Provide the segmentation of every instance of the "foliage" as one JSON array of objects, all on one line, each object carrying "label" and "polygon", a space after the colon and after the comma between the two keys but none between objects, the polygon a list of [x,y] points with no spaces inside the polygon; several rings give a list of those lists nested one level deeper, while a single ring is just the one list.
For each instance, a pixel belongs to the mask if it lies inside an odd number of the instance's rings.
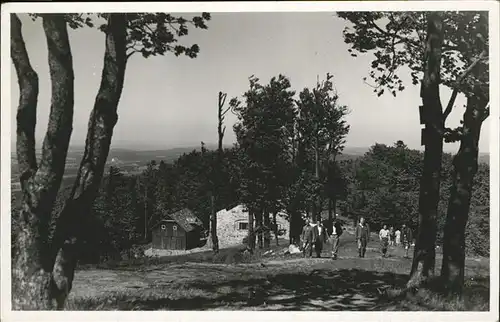
[{"label": "foliage", "polygon": [[[353,24],[345,28],[343,33],[345,42],[350,46],[349,51],[355,58],[358,53],[373,53],[375,57],[372,61],[369,76],[374,82],[374,90],[379,97],[387,91],[396,97],[397,91],[405,90],[405,83],[398,72],[409,69],[413,86],[419,83],[423,70],[423,61],[425,48],[426,17],[428,12],[342,12],[337,15]],[[440,13],[443,19],[444,33],[444,41],[441,71],[441,83],[451,88],[455,88],[457,80],[466,69],[480,54],[487,45],[487,12],[461,11],[449,11]],[[489,84],[488,73],[472,75],[459,85],[461,93],[472,93],[472,84],[481,83],[486,89]],[[487,64],[487,60],[483,59],[479,64]]]},{"label": "foliage", "polygon": [[238,117],[238,123],[234,126],[239,148],[244,153],[240,153],[241,169],[241,197],[243,202],[247,207],[255,209],[266,209],[270,211],[279,211],[282,207],[279,201],[284,197],[284,189],[289,183],[289,177],[287,171],[291,166],[288,152],[295,119],[295,112],[293,97],[295,93],[291,88],[290,82],[283,74],[271,79],[268,85],[261,85],[258,78],[250,77],[250,89],[243,95],[245,99],[244,105],[239,102],[233,102],[233,109]]},{"label": "foliage", "polygon": [[[337,168],[336,158],[343,150],[346,137],[349,131],[349,126],[344,118],[349,112],[346,106],[340,105],[338,101],[339,97],[333,85],[332,75],[327,74],[324,81],[319,83],[312,89],[305,88],[299,95],[297,102],[298,115],[297,120],[298,144],[300,145],[298,167],[309,169],[309,174],[305,174],[302,179],[306,180],[309,186],[305,189],[305,196],[307,203],[318,202],[317,196],[321,196],[319,200],[336,199],[344,195],[344,184]],[[318,156],[318,178],[316,175],[315,156],[317,152]]]},{"label": "foliage", "polygon": [[[373,228],[377,230],[384,224],[398,228],[404,223],[415,230],[418,224],[418,213],[419,181],[421,174],[423,162],[423,154],[416,150],[409,150],[401,140],[390,146],[382,144],[376,144],[363,156],[356,160],[349,160],[339,163],[347,183],[348,197],[340,204],[341,210],[355,219],[359,216],[364,216]],[[480,164],[471,201],[471,213],[467,228],[466,239],[467,252],[478,255],[487,256],[489,252],[489,168],[487,164]],[[438,210],[438,224],[437,245],[442,244],[443,232],[450,190],[451,186],[452,158],[451,154],[444,154],[442,165],[442,186]]]},{"label": "foliage", "polygon": [[343,118],[349,113],[347,107],[339,104],[338,101],[339,96],[333,88],[332,75],[327,74],[326,80],[322,83],[318,83],[315,88],[311,90],[306,88],[300,93],[297,101],[298,115],[298,127],[302,143],[309,145],[313,145],[313,138],[318,137],[320,147],[323,151],[328,152],[340,153],[344,149],[345,138],[349,130],[349,126]]},{"label": "foliage", "polygon": [[[201,29],[208,29],[207,22],[211,20],[211,15],[205,12],[200,15],[189,18],[185,18],[181,16],[176,17],[170,13],[126,13],[127,25],[127,56],[129,57],[136,53],[140,53],[145,59],[151,56],[164,55],[170,51],[176,56],[185,55],[191,58],[196,58],[200,50],[199,46],[196,44],[189,46],[182,45],[178,43],[179,38],[186,36],[189,32],[189,27]],[[94,28],[97,22],[99,31],[106,32],[107,26],[107,18],[109,14],[103,13],[79,13],[77,14],[64,14],[69,27],[73,29],[85,27]],[[30,14],[33,20],[39,18],[42,14]]]},{"label": "foliage", "polygon": [[[135,244],[144,243],[144,183],[150,180],[148,196],[148,213],[149,223],[148,234],[150,242],[151,232],[150,228],[166,213],[176,210],[180,207],[193,207],[204,223],[208,224],[209,201],[204,189],[206,177],[200,176],[205,167],[200,150],[180,156],[174,163],[159,162],[155,168],[152,161],[139,175],[126,175],[117,168],[110,168],[107,172],[87,223],[91,227],[93,234],[85,241],[81,263],[95,262],[100,259],[112,259]],[[385,223],[399,228],[402,223],[406,223],[415,228],[417,217],[418,187],[422,164],[422,152],[409,149],[400,141],[391,146],[376,143],[363,157],[338,161],[338,173],[345,182],[347,193],[345,200],[339,201],[339,210],[354,220],[360,215],[365,216],[373,229],[378,229],[380,225]],[[480,164],[471,203],[471,213],[467,228],[466,241],[467,251],[471,254],[489,256],[489,169],[487,164]],[[221,207],[231,207],[240,203],[239,186],[242,150],[234,148],[224,150],[225,163]],[[292,186],[285,190],[285,212],[290,214],[294,211],[307,209],[306,189],[311,186],[307,183],[313,179],[310,172],[296,168]],[[451,184],[450,180],[452,168],[451,155],[445,154],[443,159],[442,190],[439,206],[438,229],[437,241],[440,245]],[[71,189],[67,187],[60,190],[54,209],[53,230],[58,213]],[[12,209],[20,207],[17,196],[13,194]],[[215,151],[205,151],[205,158],[211,155],[215,158]],[[16,221],[13,217],[13,238],[15,238]],[[96,249],[100,250],[101,254],[95,254]],[[154,182],[152,172],[156,177]]]}]

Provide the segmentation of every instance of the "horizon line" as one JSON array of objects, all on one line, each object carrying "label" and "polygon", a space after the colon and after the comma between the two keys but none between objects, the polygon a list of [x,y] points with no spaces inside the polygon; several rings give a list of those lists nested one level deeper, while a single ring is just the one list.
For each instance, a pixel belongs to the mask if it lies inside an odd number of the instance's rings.
[{"label": "horizon line", "polygon": [[[133,144],[119,143],[113,147],[113,143],[110,147],[110,151],[119,149],[126,150],[140,151],[144,152],[151,151],[162,151],[177,149],[199,149],[201,146],[201,144],[196,144],[174,145],[163,147],[155,145],[149,146],[142,148],[141,149],[140,144]],[[376,142],[369,146],[345,146],[344,149],[359,149],[368,150],[376,144],[384,144],[387,146],[391,146],[391,144]],[[86,147],[83,143],[82,145],[70,145],[67,151],[74,150],[82,150]],[[459,149],[447,148],[443,148],[443,153],[457,153]],[[422,146],[417,148],[413,148],[409,147],[410,150],[424,151],[424,147]],[[217,143],[212,143],[204,142],[205,146],[217,146]],[[232,147],[234,143],[230,144],[223,144],[223,148]],[[479,151],[479,154],[490,154],[490,150],[486,151]],[[11,147],[15,147],[15,142],[11,142]],[[37,152],[41,150],[41,147],[35,149]],[[12,154],[16,151],[11,151]]]}]

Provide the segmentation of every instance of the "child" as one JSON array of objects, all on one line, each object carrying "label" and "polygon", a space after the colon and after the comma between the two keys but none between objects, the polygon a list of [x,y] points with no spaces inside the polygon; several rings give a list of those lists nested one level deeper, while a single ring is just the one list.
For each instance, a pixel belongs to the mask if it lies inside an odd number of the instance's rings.
[{"label": "child", "polygon": [[387,225],[384,225],[382,229],[380,230],[379,234],[380,242],[381,240],[382,257],[386,257],[389,240],[389,236],[390,232],[387,228]]}]

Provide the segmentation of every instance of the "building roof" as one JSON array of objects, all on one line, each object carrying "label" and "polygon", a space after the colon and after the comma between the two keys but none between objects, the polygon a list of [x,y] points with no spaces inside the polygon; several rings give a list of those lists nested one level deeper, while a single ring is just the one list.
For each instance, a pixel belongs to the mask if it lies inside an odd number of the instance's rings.
[{"label": "building roof", "polygon": [[201,226],[203,225],[202,221],[189,209],[185,208],[173,213],[171,213],[166,216],[160,222],[170,219],[173,220],[187,232],[189,232],[195,229],[195,226]]}]

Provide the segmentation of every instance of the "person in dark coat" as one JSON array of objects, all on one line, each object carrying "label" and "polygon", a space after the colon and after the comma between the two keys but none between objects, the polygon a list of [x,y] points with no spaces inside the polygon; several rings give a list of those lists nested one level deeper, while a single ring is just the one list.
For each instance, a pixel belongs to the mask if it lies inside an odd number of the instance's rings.
[{"label": "person in dark coat", "polygon": [[343,232],[343,231],[342,227],[340,223],[337,219],[337,214],[334,214],[332,227],[333,227],[331,234],[330,239],[332,246],[332,259],[337,259],[337,255],[339,246],[339,239]]},{"label": "person in dark coat", "polygon": [[319,221],[314,225],[313,230],[314,245],[317,259],[318,258],[320,258],[324,243],[328,240],[328,235],[326,229],[320,221]]},{"label": "person in dark coat", "polygon": [[404,257],[406,258],[410,257],[408,255],[409,249],[411,245],[413,239],[412,238],[412,232],[410,228],[405,225],[407,224],[403,224],[402,226],[401,233],[401,238],[403,246],[405,250],[405,254]]},{"label": "person in dark coat", "polygon": [[359,257],[365,257],[366,248],[368,243],[370,239],[370,231],[368,226],[365,222],[365,221],[364,217],[361,217],[355,231],[355,236],[358,246]]}]

